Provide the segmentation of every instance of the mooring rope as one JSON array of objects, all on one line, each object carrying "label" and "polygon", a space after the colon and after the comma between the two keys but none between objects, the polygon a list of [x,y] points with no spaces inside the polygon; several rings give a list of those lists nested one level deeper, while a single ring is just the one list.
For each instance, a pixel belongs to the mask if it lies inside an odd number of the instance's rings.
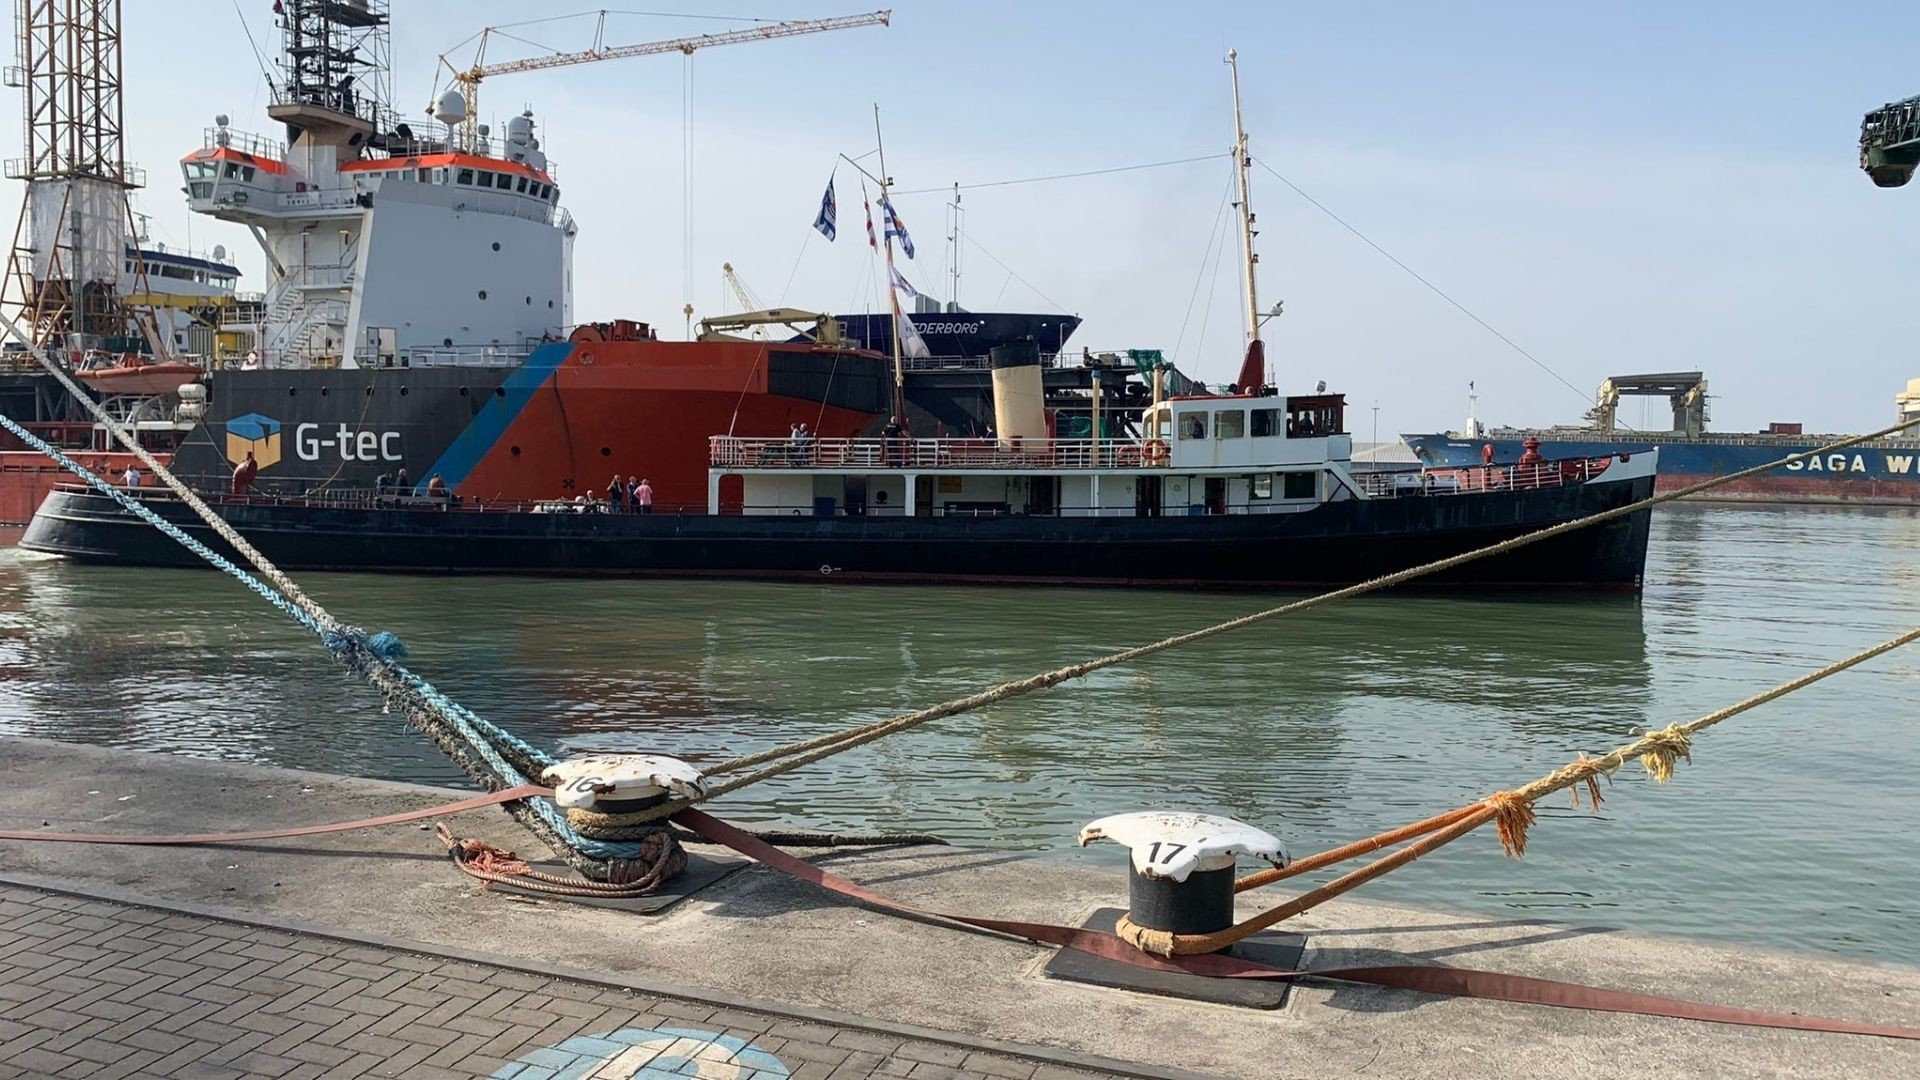
[{"label": "mooring rope", "polygon": [[1920,424],[1920,417],[1866,433],[1594,514],[1558,524],[1490,545],[1199,629],[1005,683],[927,708],[731,759],[704,770],[710,776],[724,775],[770,762],[777,763],[708,787],[700,798],[677,800],[633,815],[633,822],[656,821],[694,803],[706,801],[925,723],[997,704],[1098,671],[1277,618],[1380,590],[1718,488],[1755,475],[1880,438]]},{"label": "mooring rope", "polygon": [[[1397,585],[1721,487],[1758,474],[1885,437],[1920,423],[1916,418],[1631,503],[1322,594],[993,687],[925,709],[731,759],[707,770],[713,776],[768,765],[708,788],[698,797],[669,800],[656,808],[625,816],[609,836],[638,836],[680,810],[932,721],[993,705],[1101,670],[1286,615]],[[342,626],[171,473],[7,319],[5,328],[118,440],[151,468],[157,478],[284,594],[275,603],[321,634],[325,645],[380,690],[389,707],[400,701],[404,717],[490,791],[527,782],[533,768],[553,763],[551,757],[459,705],[398,663],[393,649],[378,647],[359,629]],[[636,844],[582,835],[548,801],[510,806],[517,819],[557,848],[573,853],[577,867],[619,875],[613,864],[636,855]],[[214,552],[9,420],[8,428],[91,484],[273,601],[265,588],[228,560],[215,561]],[[436,715],[446,720],[459,741],[431,719]],[[490,773],[474,764],[466,749],[479,755]],[[502,757],[503,750],[517,758],[519,767]]]},{"label": "mooring rope", "polygon": [[[66,371],[20,332],[10,317],[3,327],[119,442],[152,470],[153,475],[266,579],[266,584],[6,416],[0,418],[10,432],[131,512],[242,583],[320,637],[334,655],[372,684],[390,711],[397,705],[402,716],[480,786],[490,791],[522,786],[538,778],[533,769],[554,763],[551,757],[461,706],[397,661],[405,650],[391,634],[369,635],[336,619],[236,531],[72,380]],[[559,810],[546,799],[508,804],[509,813],[585,873],[620,878],[631,873],[646,874],[646,868],[627,865],[645,854],[638,843],[597,840],[574,833]]]},{"label": "mooring rope", "polygon": [[1212,953],[1317,906],[1411,862],[1491,821],[1496,823],[1502,848],[1511,857],[1523,856],[1536,800],[1558,791],[1588,785],[1590,804],[1598,809],[1598,781],[1636,758],[1657,784],[1670,781],[1676,761],[1690,759],[1693,736],[1710,727],[1920,639],[1920,626],[1686,723],[1651,731],[1598,757],[1581,756],[1576,760],[1521,787],[1493,793],[1475,803],[1274,869],[1249,874],[1235,882],[1236,893],[1264,886],[1421,836],[1426,837],[1215,934],[1179,935],[1140,926],[1123,916],[1114,932],[1137,948],[1163,956]]}]

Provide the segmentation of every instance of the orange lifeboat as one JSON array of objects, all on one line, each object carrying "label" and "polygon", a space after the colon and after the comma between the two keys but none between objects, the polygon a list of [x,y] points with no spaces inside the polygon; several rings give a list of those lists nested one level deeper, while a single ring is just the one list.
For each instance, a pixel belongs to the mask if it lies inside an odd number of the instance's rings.
[{"label": "orange lifeboat", "polygon": [[181,362],[144,362],[135,356],[122,356],[114,366],[95,366],[75,372],[76,377],[105,395],[118,394],[156,395],[175,392],[182,386],[197,381],[204,372],[197,365]]}]

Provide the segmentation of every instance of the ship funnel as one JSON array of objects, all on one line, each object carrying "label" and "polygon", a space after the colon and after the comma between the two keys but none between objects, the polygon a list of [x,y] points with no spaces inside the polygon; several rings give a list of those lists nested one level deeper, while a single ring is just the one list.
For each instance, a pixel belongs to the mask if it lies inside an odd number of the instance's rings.
[{"label": "ship funnel", "polygon": [[1030,340],[994,346],[989,353],[995,415],[995,428],[1001,447],[1011,447],[1015,439],[1044,439],[1047,433],[1042,375],[1038,346]]},{"label": "ship funnel", "polygon": [[1264,342],[1255,338],[1248,344],[1242,367],[1235,381],[1238,391],[1245,393],[1257,393],[1266,381]]}]

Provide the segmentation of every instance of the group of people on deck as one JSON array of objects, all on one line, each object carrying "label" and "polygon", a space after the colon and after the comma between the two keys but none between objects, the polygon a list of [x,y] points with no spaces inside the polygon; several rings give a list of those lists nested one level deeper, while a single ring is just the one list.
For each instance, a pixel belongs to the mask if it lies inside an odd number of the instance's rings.
[{"label": "group of people on deck", "polygon": [[645,514],[653,513],[654,493],[649,480],[636,475],[623,478],[617,473],[608,484],[606,490],[607,504],[617,511]]}]

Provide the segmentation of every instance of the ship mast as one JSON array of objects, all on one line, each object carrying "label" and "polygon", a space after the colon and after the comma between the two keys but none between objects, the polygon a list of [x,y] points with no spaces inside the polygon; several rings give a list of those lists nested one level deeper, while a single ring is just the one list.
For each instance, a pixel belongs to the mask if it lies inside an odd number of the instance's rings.
[{"label": "ship mast", "polygon": [[904,374],[901,335],[903,320],[897,289],[894,284],[892,212],[889,194],[891,179],[885,165],[883,141],[881,137],[880,110],[877,102],[874,108],[879,174],[878,181],[882,192],[883,228],[886,267],[888,272],[887,290],[893,320],[891,330],[893,368],[895,387],[894,417],[904,428],[907,424],[904,396]]},{"label": "ship mast", "polygon": [[[1250,158],[1247,136],[1242,123],[1242,109],[1237,64],[1237,50],[1230,50],[1226,58],[1232,82],[1235,140],[1232,148],[1236,169],[1244,262],[1244,285],[1249,355],[1259,352],[1261,317],[1257,296],[1256,267],[1258,257],[1255,247],[1255,217],[1250,204]],[[1264,370],[1258,373],[1264,381]]]}]

